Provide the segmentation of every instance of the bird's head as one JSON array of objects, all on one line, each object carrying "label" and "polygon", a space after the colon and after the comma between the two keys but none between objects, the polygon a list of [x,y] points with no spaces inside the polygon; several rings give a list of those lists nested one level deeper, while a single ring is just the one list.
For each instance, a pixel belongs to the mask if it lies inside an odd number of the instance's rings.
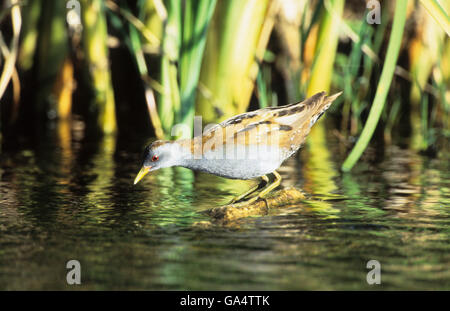
[{"label": "bird's head", "polygon": [[145,148],[143,155],[142,165],[141,169],[135,179],[133,184],[137,184],[148,172],[156,170],[161,168],[173,166],[174,164],[174,154],[172,151],[172,142],[159,140],[152,143]]}]

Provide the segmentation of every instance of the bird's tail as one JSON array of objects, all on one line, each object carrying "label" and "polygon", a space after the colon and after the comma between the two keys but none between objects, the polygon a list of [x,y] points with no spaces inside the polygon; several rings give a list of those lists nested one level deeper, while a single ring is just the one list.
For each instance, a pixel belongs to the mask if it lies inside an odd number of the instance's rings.
[{"label": "bird's tail", "polygon": [[320,103],[315,110],[312,117],[310,121],[310,127],[312,127],[320,118],[331,105],[337,97],[338,98],[342,93],[342,91],[340,92],[330,96],[325,96],[325,92],[322,92],[315,95],[313,97],[319,94],[321,94],[322,99],[321,97]]}]

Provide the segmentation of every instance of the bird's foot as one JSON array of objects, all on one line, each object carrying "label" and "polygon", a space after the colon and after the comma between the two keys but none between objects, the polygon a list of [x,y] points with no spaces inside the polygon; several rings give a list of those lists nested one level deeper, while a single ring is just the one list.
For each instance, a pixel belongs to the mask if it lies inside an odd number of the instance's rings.
[{"label": "bird's foot", "polygon": [[262,199],[266,201],[266,205],[268,205],[267,200],[259,195],[255,195],[255,196],[245,199],[246,198],[241,198],[240,200],[233,202],[229,203],[232,204],[242,206],[249,205],[254,203],[260,199]]}]

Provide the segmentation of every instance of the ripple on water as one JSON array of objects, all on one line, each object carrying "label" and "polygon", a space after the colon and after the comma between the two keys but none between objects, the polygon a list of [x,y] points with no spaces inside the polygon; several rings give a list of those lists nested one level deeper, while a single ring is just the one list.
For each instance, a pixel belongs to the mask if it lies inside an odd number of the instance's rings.
[{"label": "ripple on water", "polygon": [[77,258],[82,264],[84,289],[268,289],[372,289],[366,282],[366,263],[372,259],[379,260],[382,268],[382,289],[450,289],[449,255],[450,195],[450,173],[448,161],[427,158],[395,147],[386,150],[385,157],[376,164],[363,163],[350,174],[341,175],[336,169],[341,164],[336,146],[331,146],[335,156],[326,166],[310,163],[308,151],[287,161],[281,171],[284,186],[295,186],[305,190],[308,198],[301,203],[270,211],[267,216],[241,219],[232,224],[197,227],[195,223],[210,220],[201,211],[227,202],[236,194],[251,186],[253,182],[229,180],[178,168],[154,172],[133,188],[132,181],[139,167],[141,142],[116,143],[108,141],[101,146],[73,143],[71,148],[54,148],[55,141],[31,151],[2,155],[0,191],[0,289],[66,289],[67,285],[60,281],[65,272],[65,262]]}]

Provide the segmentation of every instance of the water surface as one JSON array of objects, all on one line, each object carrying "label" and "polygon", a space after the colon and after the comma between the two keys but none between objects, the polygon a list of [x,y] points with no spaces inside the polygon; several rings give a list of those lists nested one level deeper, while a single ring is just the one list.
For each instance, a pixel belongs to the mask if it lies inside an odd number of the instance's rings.
[{"label": "water surface", "polygon": [[[309,197],[304,202],[270,210],[269,215],[242,219],[227,225],[218,224],[205,228],[196,223],[211,220],[202,211],[225,203],[251,185],[252,181],[229,180],[180,168],[166,169],[150,174],[136,186],[131,186],[139,167],[143,140],[105,138],[100,143],[87,141],[76,131],[62,127],[30,146],[17,151],[4,151],[1,156],[0,209],[0,290],[52,290],[91,289],[106,290],[159,289],[194,290],[293,290],[450,289],[450,174],[448,157],[429,158],[392,145],[381,151],[370,150],[351,174],[341,174],[338,169],[347,151],[330,135],[327,145],[314,144],[286,162],[280,170],[283,180],[282,185],[300,187]],[[83,285],[71,286],[66,283],[66,262],[74,258],[81,263]],[[373,258],[381,263],[381,285],[368,285],[366,263]]]}]

